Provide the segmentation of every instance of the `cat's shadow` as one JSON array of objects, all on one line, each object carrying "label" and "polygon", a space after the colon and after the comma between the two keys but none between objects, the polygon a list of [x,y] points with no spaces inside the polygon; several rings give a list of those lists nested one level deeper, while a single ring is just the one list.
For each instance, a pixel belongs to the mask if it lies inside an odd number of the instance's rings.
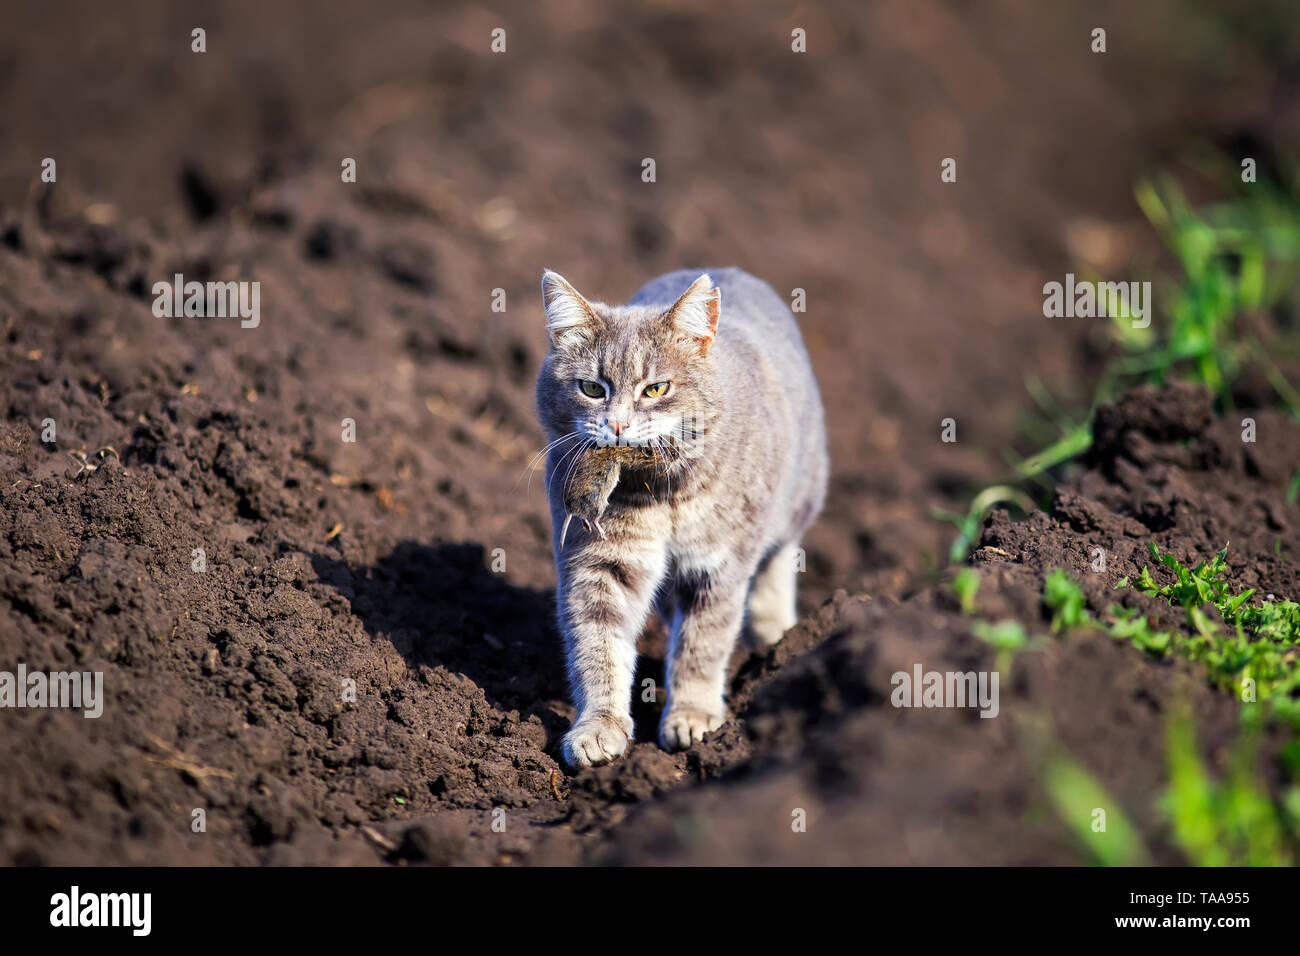
[{"label": "cat's shadow", "polygon": [[548,710],[547,701],[567,699],[562,643],[554,624],[554,593],[517,586],[490,569],[483,545],[469,542],[433,546],[407,540],[373,564],[354,567],[332,555],[318,553],[310,556],[318,578],[346,597],[369,633],[390,641],[411,668],[443,666],[470,679],[483,690],[490,704],[502,711],[518,710],[521,717]]},{"label": "cat's shadow", "polygon": [[[411,668],[442,666],[471,680],[483,690],[490,704],[501,711],[517,710],[522,718],[537,714],[554,742],[570,725],[560,713],[569,699],[563,643],[555,625],[555,592],[518,586],[491,570],[482,544],[469,542],[429,545],[408,540],[371,565],[352,566],[332,554],[315,553],[310,557],[319,580],[344,595],[370,635],[390,641]],[[652,622],[639,659],[633,705],[638,740],[655,740],[663,693],[646,693],[645,679],[662,689],[664,632]]]}]

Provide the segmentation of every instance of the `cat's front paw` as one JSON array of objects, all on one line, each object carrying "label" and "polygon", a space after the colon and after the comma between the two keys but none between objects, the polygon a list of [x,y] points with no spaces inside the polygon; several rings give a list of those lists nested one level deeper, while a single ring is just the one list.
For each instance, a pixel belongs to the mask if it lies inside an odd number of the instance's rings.
[{"label": "cat's front paw", "polygon": [[669,708],[662,719],[660,727],[660,741],[663,748],[669,751],[688,749],[692,744],[701,742],[705,733],[715,730],[725,721],[725,713],[711,714],[698,708]]},{"label": "cat's front paw", "polygon": [[564,756],[569,765],[575,767],[585,767],[603,764],[615,759],[625,752],[632,733],[632,722],[630,717],[609,713],[583,715],[564,737],[563,748]]}]

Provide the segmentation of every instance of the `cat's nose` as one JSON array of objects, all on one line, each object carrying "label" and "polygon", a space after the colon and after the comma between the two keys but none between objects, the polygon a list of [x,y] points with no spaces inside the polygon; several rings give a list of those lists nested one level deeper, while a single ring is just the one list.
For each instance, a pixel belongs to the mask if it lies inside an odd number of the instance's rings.
[{"label": "cat's nose", "polygon": [[616,436],[621,436],[624,430],[628,429],[630,427],[630,423],[612,423],[611,428]]}]

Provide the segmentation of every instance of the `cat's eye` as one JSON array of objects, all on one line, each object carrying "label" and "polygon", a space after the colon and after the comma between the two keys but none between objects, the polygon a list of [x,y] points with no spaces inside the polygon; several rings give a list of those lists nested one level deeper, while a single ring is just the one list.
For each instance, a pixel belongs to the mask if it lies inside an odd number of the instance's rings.
[{"label": "cat's eye", "polygon": [[657,398],[663,396],[669,388],[669,382],[664,381],[648,385],[643,391],[643,395],[648,398]]},{"label": "cat's eye", "polygon": [[589,380],[579,380],[579,387],[583,394],[591,398],[603,398],[606,393],[604,385],[600,382]]}]

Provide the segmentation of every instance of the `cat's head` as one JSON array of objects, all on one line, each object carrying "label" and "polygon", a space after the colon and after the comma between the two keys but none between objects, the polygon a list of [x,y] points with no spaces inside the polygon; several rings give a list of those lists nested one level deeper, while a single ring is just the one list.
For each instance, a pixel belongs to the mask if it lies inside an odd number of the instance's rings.
[{"label": "cat's head", "polygon": [[548,270],[543,274],[542,291],[551,349],[540,371],[537,395],[542,424],[556,436],[574,432],[601,445],[663,446],[666,442],[690,443],[705,434],[719,404],[717,373],[709,351],[717,335],[722,295],[706,273],[694,281],[671,307],[613,306],[588,301],[560,275]]}]

